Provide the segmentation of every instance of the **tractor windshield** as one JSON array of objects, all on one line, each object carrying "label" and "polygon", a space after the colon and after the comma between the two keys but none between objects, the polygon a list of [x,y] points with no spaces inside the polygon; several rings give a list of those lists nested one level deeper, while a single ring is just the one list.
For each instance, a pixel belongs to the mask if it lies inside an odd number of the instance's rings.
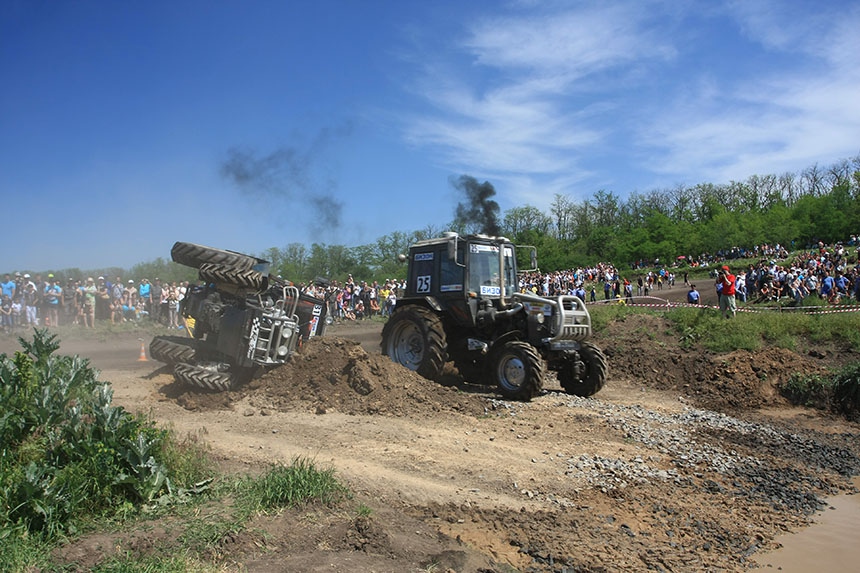
[{"label": "tractor windshield", "polygon": [[498,297],[502,295],[501,288],[500,271],[504,272],[505,296],[509,296],[516,290],[517,282],[513,249],[509,246],[504,246],[504,267],[500,263],[500,249],[498,245],[471,243],[469,247],[469,290],[476,293],[482,297]]}]

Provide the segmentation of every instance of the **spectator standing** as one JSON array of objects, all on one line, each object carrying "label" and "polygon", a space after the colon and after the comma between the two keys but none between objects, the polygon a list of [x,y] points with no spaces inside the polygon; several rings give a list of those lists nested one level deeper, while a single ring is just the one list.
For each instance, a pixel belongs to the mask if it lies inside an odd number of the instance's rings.
[{"label": "spectator standing", "polygon": [[44,293],[44,297],[46,313],[45,318],[45,326],[57,327],[59,324],[59,312],[63,290],[57,283],[53,274],[48,274],[48,284],[45,289]]},{"label": "spectator standing", "polygon": [[0,283],[0,287],[2,287],[2,295],[9,297],[10,301],[13,299],[16,292],[17,284],[8,273],[4,275],[4,280]]},{"label": "spectator standing", "polygon": [[95,306],[95,318],[99,320],[108,320],[111,318],[110,301],[110,292],[103,276],[99,276],[96,285],[97,292]]},{"label": "spectator standing", "polygon": [[[720,310],[726,319],[730,318],[736,315],[735,284],[736,277],[730,271],[728,265],[723,265],[718,274],[717,283],[717,287],[719,291],[719,302]],[[731,317],[729,315],[731,312]]]},{"label": "spectator standing", "polygon": [[179,309],[180,293],[176,283],[174,282],[166,289],[167,293],[168,321],[168,328],[173,329],[179,329],[179,324],[178,318],[179,314]]},{"label": "spectator standing", "polygon": [[828,271],[824,270],[824,277],[821,282],[820,289],[820,297],[824,299],[830,299],[835,283],[833,278]]},{"label": "spectator standing", "polygon": [[62,298],[63,320],[64,324],[72,324],[77,322],[77,312],[78,310],[76,302],[76,281],[71,277],[69,277],[66,286],[63,287]]},{"label": "spectator standing", "polygon": [[143,278],[138,288],[138,299],[139,303],[138,308],[138,317],[141,313],[141,310],[144,311],[144,315],[148,314],[150,310],[152,301],[151,296],[151,285],[148,280],[149,279]]},{"label": "spectator standing", "polygon": [[12,326],[13,330],[16,329],[23,324],[23,303],[22,305],[23,293],[17,291],[15,297],[12,301]]},{"label": "spectator standing", "polygon": [[3,332],[7,333],[11,332],[13,328],[12,307],[12,298],[2,293],[2,302],[0,302],[0,324],[2,327]]},{"label": "spectator standing", "polygon": [[381,302],[381,314],[383,317],[390,316],[390,311],[388,305],[388,297],[391,291],[390,284],[387,280],[381,287],[379,291],[379,299]]},{"label": "spectator standing", "polygon": [[93,278],[92,277],[88,277],[85,284],[82,288],[82,316],[85,328],[94,328],[95,324],[95,312],[98,289]]},{"label": "spectator standing", "polygon": [[123,284],[121,279],[118,275],[111,287],[111,295],[112,303],[117,300],[121,302],[124,292]]},{"label": "spectator standing", "polygon": [[[34,283],[28,280],[25,284],[24,289],[24,297],[23,302],[24,306],[25,322],[27,326],[38,327],[38,320],[37,305],[38,297]],[[29,274],[25,276],[29,279]]]},{"label": "spectator standing", "polygon": [[150,317],[156,322],[162,322],[161,313],[161,306],[163,291],[160,279],[156,277],[151,285],[150,292]]}]

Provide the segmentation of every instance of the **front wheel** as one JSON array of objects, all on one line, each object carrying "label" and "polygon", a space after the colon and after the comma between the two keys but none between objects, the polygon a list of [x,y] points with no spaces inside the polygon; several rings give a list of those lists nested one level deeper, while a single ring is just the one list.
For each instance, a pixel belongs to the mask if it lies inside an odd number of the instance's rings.
[{"label": "front wheel", "polygon": [[382,354],[388,356],[394,361],[430,380],[438,380],[442,373],[443,367],[447,359],[447,343],[444,328],[438,315],[426,308],[415,306],[407,306],[396,311],[383,328],[381,347]]},{"label": "front wheel", "polygon": [[577,378],[575,364],[571,361],[566,363],[558,373],[559,383],[567,393],[578,396],[587,397],[594,395],[605,385],[606,374],[608,369],[606,357],[597,347],[589,343],[582,343],[579,352],[579,358],[582,362],[579,366],[579,374]]},{"label": "front wheel", "polygon": [[492,351],[489,360],[489,382],[497,384],[500,392],[506,399],[528,401],[540,393],[542,389],[544,368],[543,361],[533,346],[521,341],[511,341],[504,344],[499,348]]}]

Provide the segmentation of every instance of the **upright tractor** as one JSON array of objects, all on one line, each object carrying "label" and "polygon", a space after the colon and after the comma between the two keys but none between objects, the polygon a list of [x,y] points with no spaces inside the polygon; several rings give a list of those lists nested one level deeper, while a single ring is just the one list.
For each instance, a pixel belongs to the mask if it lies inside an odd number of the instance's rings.
[{"label": "upright tractor", "polygon": [[189,288],[179,306],[179,311],[184,319],[193,319],[193,338],[174,336],[155,336],[150,345],[150,355],[155,359],[173,366],[175,379],[179,382],[209,390],[227,390],[251,378],[258,369],[283,364],[296,349],[301,340],[324,334],[326,326],[326,302],[302,293],[292,284],[270,276],[267,261],[244,254],[178,241],[171,250],[172,261],[198,269],[199,284]]},{"label": "upright tractor", "polygon": [[517,247],[504,237],[447,233],[442,237],[418,242],[409,249],[407,287],[404,297],[398,299],[395,312],[383,328],[381,348],[384,355],[431,380],[440,380],[445,363],[452,361],[467,382],[496,386],[504,398],[528,401],[542,391],[546,371],[554,371],[562,388],[568,393],[580,396],[592,396],[604,386],[607,369],[606,358],[598,348],[587,341],[591,334],[591,319],[583,301],[570,294],[550,298],[519,291],[516,253],[529,254],[531,270],[536,270],[536,253],[534,247]]}]

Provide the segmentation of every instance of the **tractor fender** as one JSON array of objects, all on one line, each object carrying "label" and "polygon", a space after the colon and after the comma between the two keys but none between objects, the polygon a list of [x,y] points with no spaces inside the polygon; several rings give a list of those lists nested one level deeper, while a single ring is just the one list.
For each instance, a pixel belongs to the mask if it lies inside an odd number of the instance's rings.
[{"label": "tractor fender", "polygon": [[503,345],[510,341],[517,340],[521,340],[521,333],[517,331],[513,330],[508,332],[493,340],[488,349],[487,353],[491,353],[494,349]]}]

